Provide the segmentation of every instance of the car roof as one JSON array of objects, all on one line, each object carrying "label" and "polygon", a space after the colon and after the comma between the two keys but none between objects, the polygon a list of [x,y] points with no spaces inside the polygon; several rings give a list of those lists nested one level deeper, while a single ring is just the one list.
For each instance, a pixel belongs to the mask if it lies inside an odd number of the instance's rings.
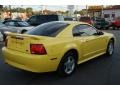
[{"label": "car roof", "polygon": [[83,24],[87,24],[90,25],[88,23],[76,21],[51,21],[53,22],[66,23],[73,25]]},{"label": "car roof", "polygon": [[51,14],[45,15],[47,14],[42,14],[40,15],[33,15],[30,17],[35,16],[60,16],[62,15]]}]

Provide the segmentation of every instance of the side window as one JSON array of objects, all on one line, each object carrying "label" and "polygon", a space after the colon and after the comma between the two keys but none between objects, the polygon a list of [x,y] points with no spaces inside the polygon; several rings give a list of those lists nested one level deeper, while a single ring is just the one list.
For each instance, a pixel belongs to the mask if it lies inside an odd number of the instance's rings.
[{"label": "side window", "polygon": [[87,35],[84,31],[85,28],[84,25],[78,25],[74,27],[73,30],[73,36],[83,36]]},{"label": "side window", "polygon": [[36,16],[32,16],[29,20],[31,22],[35,22],[36,20]]},{"label": "side window", "polygon": [[96,33],[97,33],[96,29],[91,26],[87,25],[83,24],[85,25],[78,25],[73,28],[73,36],[90,36],[95,34]]},{"label": "side window", "polygon": [[5,25],[10,26],[15,26],[15,23],[11,21],[10,22],[6,22]]},{"label": "side window", "polygon": [[86,33],[89,35],[93,35],[97,33],[96,29],[90,26],[89,25],[87,29],[86,27]]}]

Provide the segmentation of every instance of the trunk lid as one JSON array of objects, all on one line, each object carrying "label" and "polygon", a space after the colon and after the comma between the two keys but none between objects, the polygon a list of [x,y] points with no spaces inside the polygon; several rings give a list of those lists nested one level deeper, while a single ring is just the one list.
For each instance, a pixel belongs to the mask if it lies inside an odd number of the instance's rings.
[{"label": "trunk lid", "polygon": [[30,50],[30,44],[36,44],[41,43],[41,41],[49,37],[42,36],[38,36],[23,34],[19,34],[11,33],[7,33],[7,48],[9,48],[9,49],[21,52],[26,53],[31,53]]}]

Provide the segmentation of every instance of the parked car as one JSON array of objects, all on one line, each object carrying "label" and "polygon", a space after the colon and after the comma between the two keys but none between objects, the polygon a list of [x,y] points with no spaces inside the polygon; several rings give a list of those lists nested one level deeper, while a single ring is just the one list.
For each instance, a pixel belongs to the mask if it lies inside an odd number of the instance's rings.
[{"label": "parked car", "polygon": [[5,26],[1,28],[0,29],[0,30],[13,32],[18,33],[23,33],[33,28],[33,26],[29,25],[27,22],[19,20],[7,20],[2,23],[5,24]]},{"label": "parked car", "polygon": [[120,28],[120,17],[116,17],[118,18],[113,19],[113,21],[111,21],[110,27],[114,28],[112,29]]},{"label": "parked car", "polygon": [[9,31],[7,32],[21,33],[21,34],[24,33],[29,30],[35,27],[29,25],[27,22],[18,20],[7,20],[5,21],[4,21],[2,26],[0,28],[0,32],[1,32],[3,36],[3,40],[5,40],[6,36],[5,36],[4,32]]},{"label": "parked car", "polygon": [[36,26],[46,22],[55,21],[64,21],[64,17],[61,15],[35,15],[31,17],[26,21],[31,25],[34,26]]},{"label": "parked car", "polygon": [[29,31],[24,34],[6,33],[8,35],[6,40],[5,43],[5,47],[2,48],[2,50],[5,60],[6,63],[14,67],[25,70],[38,73],[43,72],[57,71],[59,75],[67,76],[73,73],[76,68],[77,64],[80,64],[98,56],[105,54],[109,56],[113,54],[115,38],[113,34],[108,33],[96,30],[94,27],[88,24],[81,22],[75,22],[71,21],[67,22],[66,21],[62,22],[55,21],[42,24],[36,27]]},{"label": "parked car", "polygon": [[107,21],[103,18],[97,18],[96,21],[95,19],[93,24],[95,28],[96,27],[98,29],[108,29],[110,25],[108,21]]},{"label": "parked car", "polygon": [[0,21],[0,27],[6,26],[3,24],[3,21]]},{"label": "parked car", "polygon": [[3,35],[0,31],[0,41],[3,41]]},{"label": "parked car", "polygon": [[81,22],[85,22],[91,24],[93,24],[93,20],[89,17],[87,16],[84,16],[80,17],[79,21]]}]

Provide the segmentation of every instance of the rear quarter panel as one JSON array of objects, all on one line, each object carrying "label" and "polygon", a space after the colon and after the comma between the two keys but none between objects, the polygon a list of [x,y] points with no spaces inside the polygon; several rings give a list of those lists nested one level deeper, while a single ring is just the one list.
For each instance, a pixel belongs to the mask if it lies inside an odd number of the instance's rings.
[{"label": "rear quarter panel", "polygon": [[79,53],[81,52],[78,46],[81,46],[79,45],[78,45],[77,40],[76,40],[69,38],[56,38],[58,39],[46,40],[45,39],[44,45],[46,49],[47,53],[51,58],[58,58],[56,59],[58,64],[59,64],[59,63],[61,59],[65,54],[66,53],[70,50],[73,49],[77,50],[78,54]]}]

